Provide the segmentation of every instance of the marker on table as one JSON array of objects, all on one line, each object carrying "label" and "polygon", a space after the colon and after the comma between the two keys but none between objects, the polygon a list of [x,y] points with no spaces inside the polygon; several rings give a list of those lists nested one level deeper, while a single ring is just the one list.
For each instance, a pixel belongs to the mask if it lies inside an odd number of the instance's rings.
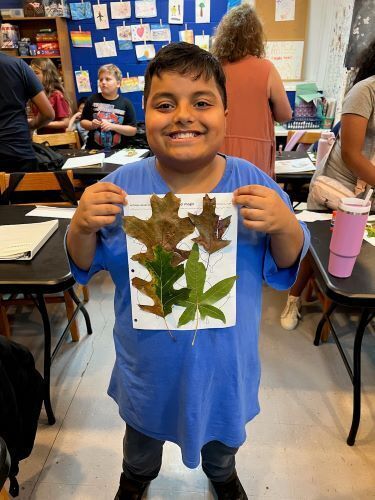
[{"label": "marker on table", "polygon": [[282,154],[283,148],[282,144],[279,144],[278,151],[278,155],[281,156]]}]

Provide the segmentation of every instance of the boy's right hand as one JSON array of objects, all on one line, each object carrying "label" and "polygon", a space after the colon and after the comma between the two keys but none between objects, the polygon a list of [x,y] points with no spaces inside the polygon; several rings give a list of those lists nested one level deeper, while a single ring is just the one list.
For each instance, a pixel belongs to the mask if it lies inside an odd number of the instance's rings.
[{"label": "boy's right hand", "polygon": [[101,120],[99,120],[95,118],[95,119],[92,120],[92,127],[93,129],[97,129],[101,127]]},{"label": "boy's right hand", "polygon": [[126,204],[126,193],[121,188],[114,184],[109,182],[99,182],[85,189],[71,222],[71,230],[88,235],[95,233],[101,228],[114,222],[117,214],[122,213],[122,206]]}]

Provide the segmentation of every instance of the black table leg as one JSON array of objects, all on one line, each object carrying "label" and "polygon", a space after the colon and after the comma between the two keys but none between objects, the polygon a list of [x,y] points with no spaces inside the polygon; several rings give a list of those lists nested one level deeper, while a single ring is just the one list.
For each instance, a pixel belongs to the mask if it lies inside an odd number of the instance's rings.
[{"label": "black table leg", "polygon": [[38,308],[42,317],[43,322],[44,334],[44,375],[44,401],[45,409],[47,414],[48,422],[51,426],[54,424],[56,420],[52,409],[50,397],[50,378],[51,356],[51,330],[50,323],[47,311],[43,294],[37,294]]},{"label": "black table leg", "polygon": [[373,314],[367,309],[364,309],[361,316],[357,329],[354,342],[353,359],[353,415],[351,428],[347,439],[347,443],[350,447],[354,445],[360,421],[361,401],[361,348],[364,332],[367,325]]},{"label": "black table leg", "polygon": [[68,291],[73,300],[77,306],[77,307],[82,313],[85,319],[87,331],[88,334],[92,334],[92,330],[90,318],[88,313],[83,303],[77,296],[73,288],[73,287],[68,289]]},{"label": "black table leg", "polygon": [[322,330],[324,325],[336,307],[337,305],[336,303],[332,302],[327,312],[324,312],[320,321],[317,327],[314,342],[313,342],[315,346],[319,346]]}]

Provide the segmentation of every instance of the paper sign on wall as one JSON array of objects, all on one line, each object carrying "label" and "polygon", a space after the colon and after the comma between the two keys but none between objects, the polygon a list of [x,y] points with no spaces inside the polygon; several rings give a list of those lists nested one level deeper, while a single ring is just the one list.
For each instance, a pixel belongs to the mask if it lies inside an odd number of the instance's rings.
[{"label": "paper sign on wall", "polygon": [[109,29],[108,13],[106,4],[99,4],[97,5],[93,5],[94,16],[96,28],[99,30],[100,29]]},{"label": "paper sign on wall", "polygon": [[184,5],[183,0],[169,0],[168,9],[168,20],[169,24],[183,24],[184,12]]},{"label": "paper sign on wall", "polygon": [[91,32],[89,31],[71,31],[70,34],[72,42],[73,47],[82,48],[91,48],[92,46],[92,41]]},{"label": "paper sign on wall", "polygon": [[170,28],[168,24],[151,24],[151,40],[154,41],[168,41],[168,43],[171,39],[171,35]]},{"label": "paper sign on wall", "polygon": [[185,42],[189,43],[194,44],[194,31],[192,30],[182,30],[184,31],[179,31],[179,40]]},{"label": "paper sign on wall", "polygon": [[95,46],[96,54],[97,58],[114,57],[118,56],[117,55],[116,46],[114,40],[109,41],[97,42],[96,41]]},{"label": "paper sign on wall", "polygon": [[209,23],[210,21],[210,0],[195,0],[195,22],[198,23]]},{"label": "paper sign on wall", "polygon": [[119,26],[116,28],[117,32],[118,43],[119,45],[119,50],[130,50],[134,47],[133,46],[131,39],[131,27],[129,26]]},{"label": "paper sign on wall", "polygon": [[153,44],[143,44],[141,45],[136,45],[135,50],[136,48],[136,54],[138,61],[147,61],[153,59],[155,56],[155,49]]},{"label": "paper sign on wall", "polygon": [[293,21],[295,18],[295,0],[276,0],[275,13],[275,21]]},{"label": "paper sign on wall", "polygon": [[136,77],[132,77],[122,78],[120,89],[122,93],[134,92],[139,90],[139,84],[138,77],[134,76]]},{"label": "paper sign on wall", "polygon": [[110,2],[111,16],[112,19],[123,19],[130,18],[131,16],[131,6],[130,1],[125,1],[123,2]]},{"label": "paper sign on wall", "polygon": [[209,51],[210,36],[208,35],[196,35],[195,37],[195,41],[194,43],[204,50]]},{"label": "paper sign on wall", "polygon": [[137,25],[131,25],[131,34],[132,40],[133,42],[148,41],[151,39],[151,34],[150,25],[148,24],[141,24]]},{"label": "paper sign on wall", "polygon": [[71,15],[73,20],[79,20],[90,19],[94,16],[93,15],[91,7],[91,3],[87,1],[83,1],[85,2],[77,3],[71,3],[70,6]]},{"label": "paper sign on wall", "polygon": [[156,17],[157,15],[156,1],[154,0],[136,0],[135,3],[135,17],[138,18],[149,18]]},{"label": "paper sign on wall", "polygon": [[89,74],[88,70],[78,70],[80,71],[75,71],[75,75],[77,87],[79,93],[90,92],[92,92]]},{"label": "paper sign on wall", "polygon": [[270,60],[276,67],[280,75],[283,80],[297,80],[301,79],[302,65],[304,42],[302,41],[269,41],[266,45],[266,58]]}]

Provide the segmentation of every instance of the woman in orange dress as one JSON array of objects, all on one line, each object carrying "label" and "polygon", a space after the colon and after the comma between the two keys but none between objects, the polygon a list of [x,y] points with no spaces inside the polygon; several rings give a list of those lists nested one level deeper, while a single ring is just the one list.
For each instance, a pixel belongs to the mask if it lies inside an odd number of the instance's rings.
[{"label": "woman in orange dress", "polygon": [[282,122],[290,120],[292,116],[292,112],[280,75],[272,63],[264,58],[265,52],[264,46],[265,40],[262,25],[254,9],[249,4],[243,4],[227,13],[222,19],[217,29],[212,51],[222,64],[227,78],[228,108],[226,135],[221,151],[226,154],[243,158],[251,162],[274,178],[275,146],[274,120]]}]

